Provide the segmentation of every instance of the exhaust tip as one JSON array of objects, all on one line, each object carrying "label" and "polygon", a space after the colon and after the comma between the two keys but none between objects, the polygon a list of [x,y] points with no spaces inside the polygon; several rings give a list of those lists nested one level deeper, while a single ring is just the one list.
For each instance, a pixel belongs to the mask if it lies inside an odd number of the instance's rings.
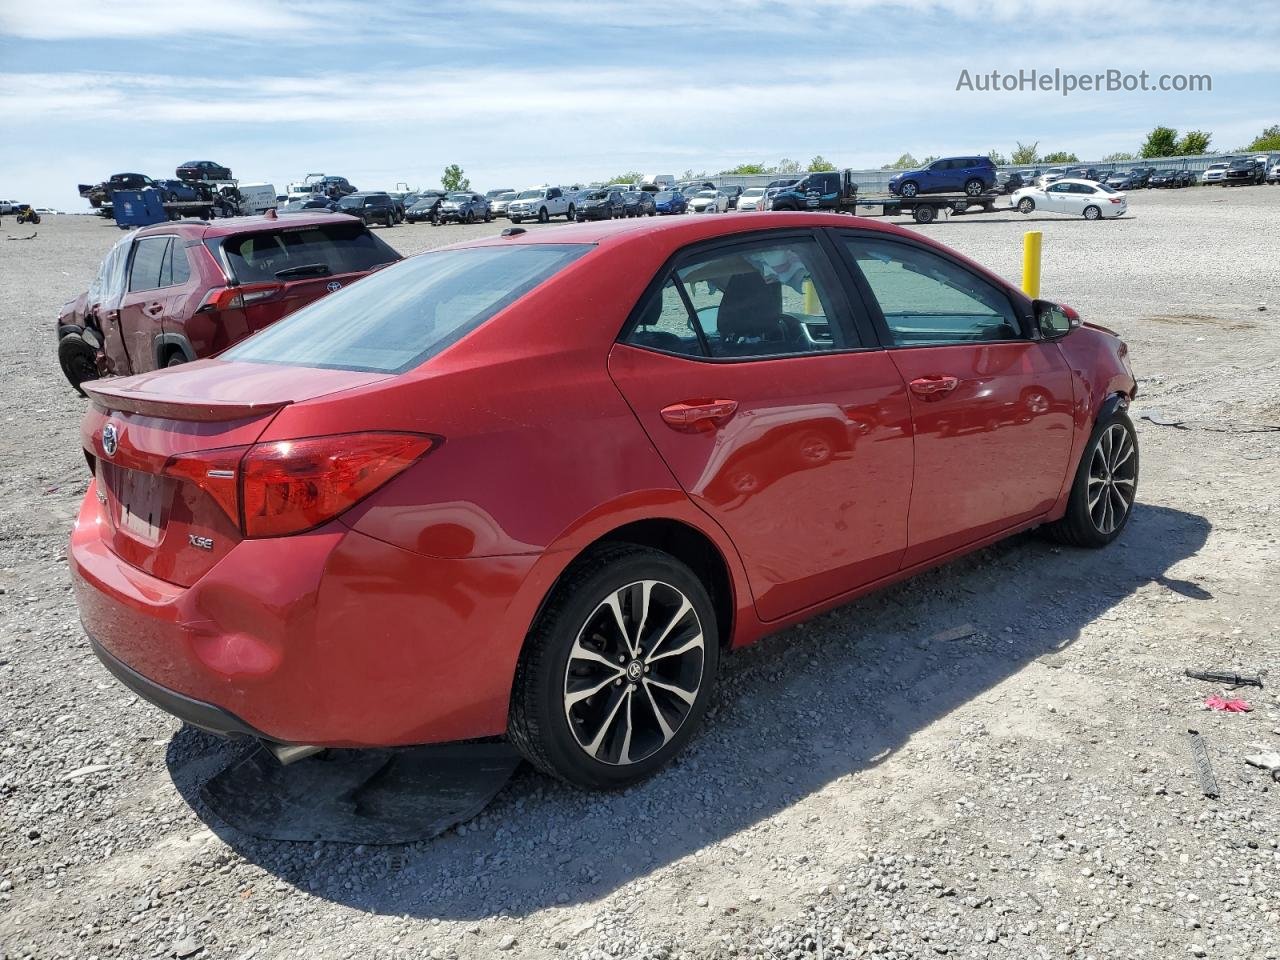
[{"label": "exhaust tip", "polygon": [[281,765],[286,766],[318,753],[326,748],[314,745],[295,745],[275,743],[264,743]]}]

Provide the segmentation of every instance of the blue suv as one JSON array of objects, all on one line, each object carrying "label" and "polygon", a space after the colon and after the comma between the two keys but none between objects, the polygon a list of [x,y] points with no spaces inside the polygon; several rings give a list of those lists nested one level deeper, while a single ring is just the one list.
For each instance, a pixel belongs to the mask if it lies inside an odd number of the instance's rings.
[{"label": "blue suv", "polygon": [[889,180],[889,189],[893,194],[908,198],[927,193],[963,192],[972,198],[996,188],[996,169],[990,158],[985,156],[967,156],[940,159],[919,170],[899,172]]}]

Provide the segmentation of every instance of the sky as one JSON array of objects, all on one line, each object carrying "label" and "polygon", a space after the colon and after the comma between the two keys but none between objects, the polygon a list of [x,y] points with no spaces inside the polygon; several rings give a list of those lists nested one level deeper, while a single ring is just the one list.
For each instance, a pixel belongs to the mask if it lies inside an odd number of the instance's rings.
[{"label": "sky", "polygon": [[[281,191],[308,173],[340,174],[364,189],[437,186],[444,166],[459,163],[476,189],[606,180],[624,171],[651,173],[715,172],[743,163],[824,157],[841,167],[876,168],[908,152],[918,157],[999,151],[1007,156],[1019,141],[1093,160],[1115,151],[1135,151],[1155,124],[1211,131],[1215,148],[1238,149],[1280,118],[1280,12],[1259,3],[1242,19],[1224,15],[1221,2],[1131,0],[1082,11],[1076,0],[685,0],[659,5],[617,0],[464,0],[460,3],[243,0],[191,5],[165,0],[0,0],[0,197],[68,210],[87,208],[75,188],[123,171],[170,178],[180,162],[207,158],[231,167],[242,182],[272,182]],[[960,77],[1034,70],[1051,73],[1209,74],[1213,89],[1194,92],[983,92],[956,89]]]}]

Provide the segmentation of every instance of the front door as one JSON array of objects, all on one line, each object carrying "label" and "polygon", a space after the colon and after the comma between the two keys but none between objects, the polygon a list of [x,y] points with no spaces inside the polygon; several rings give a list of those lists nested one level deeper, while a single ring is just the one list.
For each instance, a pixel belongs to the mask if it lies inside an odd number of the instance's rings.
[{"label": "front door", "polygon": [[908,387],[915,434],[915,470],[905,567],[930,559],[1047,512],[1056,501],[1066,476],[1073,433],[1073,396],[1070,369],[1056,344],[1032,339],[1008,296],[1000,288],[956,261],[912,243],[864,235],[846,235],[842,241],[879,315],[875,318],[893,361]]},{"label": "front door", "polygon": [[1079,214],[1083,208],[1083,204],[1078,203],[1079,197],[1072,192],[1073,184],[1060,181],[1049,186],[1046,193],[1049,208],[1054,212],[1066,214]]},{"label": "front door", "polygon": [[654,444],[689,497],[730,535],[744,563],[758,612],[764,620],[774,620],[897,571],[906,542],[912,471],[912,438],[905,384],[887,353],[859,335],[828,258],[812,234],[791,232],[776,239],[702,245],[679,259],[660,286],[651,289],[628,333],[610,355],[609,371]]}]

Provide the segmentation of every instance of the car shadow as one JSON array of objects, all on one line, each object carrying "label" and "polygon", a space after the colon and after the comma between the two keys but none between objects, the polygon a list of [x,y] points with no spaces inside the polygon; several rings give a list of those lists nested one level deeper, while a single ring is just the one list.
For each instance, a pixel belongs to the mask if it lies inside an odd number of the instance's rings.
[{"label": "car shadow", "polygon": [[1211,525],[1198,515],[1139,503],[1122,538],[1099,552],[1058,547],[1033,535],[1021,535],[832,612],[727,658],[721,672],[718,701],[702,732],[676,762],[646,783],[615,794],[584,794],[522,768],[475,824],[430,840],[398,846],[362,847],[322,842],[294,843],[258,840],[220,822],[201,799],[200,786],[245,750],[185,727],[169,743],[167,760],[172,781],[198,816],[238,854],[305,892],[370,913],[459,920],[530,913],[544,908],[597,900],[627,883],[764,821],[836,780],[880,765],[915,734],[1034,662],[1070,646],[1086,626],[1141,588],[1168,589],[1193,600],[1211,598],[1201,586],[1169,575],[1174,567],[1204,545]]}]

